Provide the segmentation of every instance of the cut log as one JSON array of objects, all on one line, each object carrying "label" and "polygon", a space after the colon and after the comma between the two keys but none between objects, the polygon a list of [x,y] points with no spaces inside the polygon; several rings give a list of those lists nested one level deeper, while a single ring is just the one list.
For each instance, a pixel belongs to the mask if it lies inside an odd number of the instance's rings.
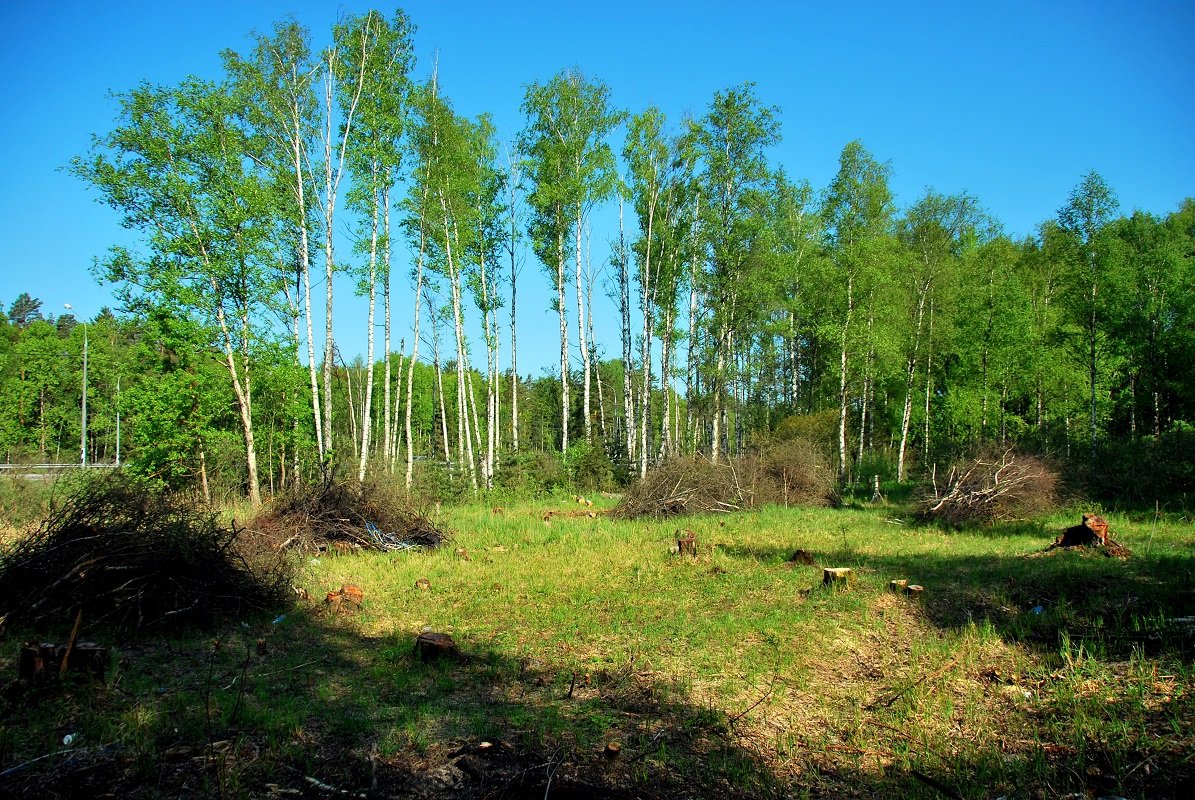
[{"label": "cut log", "polygon": [[844,588],[848,586],[852,578],[852,572],[851,568],[832,568],[828,567],[823,569],[823,585]]},{"label": "cut log", "polygon": [[449,634],[432,632],[420,633],[415,642],[415,650],[422,662],[429,663],[443,659],[452,660],[460,658],[460,652],[455,642]]}]

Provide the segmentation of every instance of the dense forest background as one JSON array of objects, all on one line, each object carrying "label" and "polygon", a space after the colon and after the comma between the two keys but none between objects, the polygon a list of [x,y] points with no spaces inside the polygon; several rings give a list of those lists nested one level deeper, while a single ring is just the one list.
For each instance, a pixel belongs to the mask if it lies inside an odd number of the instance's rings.
[{"label": "dense forest background", "polygon": [[[248,53],[225,52],[223,75],[165,86],[146,83],[118,97],[119,118],[71,167],[138,237],[136,247],[114,247],[95,267],[95,279],[115,285],[121,306],[84,322],[24,294],[10,301],[0,326],[0,459],[11,462],[121,463],[177,487],[246,495],[253,501],[331,465],[362,478],[374,471],[437,494],[489,490],[540,492],[560,487],[613,488],[673,454],[725,458],[795,437],[819,444],[842,482],[915,479],[982,447],[1015,447],[1064,461],[1095,493],[1148,501],[1190,491],[1195,481],[1195,200],[1187,198],[1168,216],[1129,211],[1096,171],[1083,175],[1033,237],[1011,239],[975,196],[927,191],[908,206],[897,206],[888,185],[891,167],[856,141],[845,143],[833,182],[816,188],[768,160],[781,134],[778,114],[746,84],[716,93],[699,117],[669,120],[655,107],[632,113],[613,106],[607,85],[573,67],[525,90],[523,130],[503,147],[488,117],[460,117],[435,73],[415,79],[410,19],[400,12],[347,18],[334,28],[332,47],[315,53],[302,26],[281,22]],[[336,275],[348,275],[368,304],[366,353],[345,359],[332,336]],[[544,327],[516,330],[517,276],[536,269],[554,298]],[[559,339],[559,363],[539,377],[519,373],[518,336]],[[617,207],[618,230],[594,230],[595,210]],[[593,239],[615,242],[609,264],[592,263]],[[618,318],[602,318],[595,295],[610,295]]]}]

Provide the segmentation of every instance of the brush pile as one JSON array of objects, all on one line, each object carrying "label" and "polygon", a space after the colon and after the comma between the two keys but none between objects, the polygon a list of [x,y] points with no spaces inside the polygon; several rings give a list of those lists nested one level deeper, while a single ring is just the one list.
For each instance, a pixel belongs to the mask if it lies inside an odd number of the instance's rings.
[{"label": "brush pile", "polygon": [[151,483],[117,472],[87,479],[70,490],[62,502],[53,501],[47,519],[33,535],[18,542],[0,557],[0,618],[7,627],[69,625],[81,611],[84,625],[120,631],[171,630],[210,623],[253,610],[274,609],[290,596],[290,575],[276,563],[255,570],[238,551],[239,530],[220,527],[214,515]]},{"label": "brush pile", "polygon": [[334,479],[329,475],[317,484],[305,484],[290,490],[268,504],[249,526],[257,533],[270,539],[277,550],[296,548],[306,551],[385,550],[438,547],[448,538],[446,533],[395,488],[375,482],[348,484]]},{"label": "brush pile", "polygon": [[1006,450],[999,453],[986,454],[954,464],[942,488],[935,482],[921,503],[920,516],[924,519],[936,521],[952,526],[983,524],[1020,519],[1046,511],[1056,505],[1060,480],[1058,474],[1040,459]]},{"label": "brush pile", "polygon": [[730,513],[769,504],[798,505],[824,505],[833,500],[834,484],[833,472],[813,445],[798,440],[788,442],[763,452],[716,463],[704,458],[673,458],[663,462],[630,488],[612,514],[616,518],[662,517],[698,513]]}]

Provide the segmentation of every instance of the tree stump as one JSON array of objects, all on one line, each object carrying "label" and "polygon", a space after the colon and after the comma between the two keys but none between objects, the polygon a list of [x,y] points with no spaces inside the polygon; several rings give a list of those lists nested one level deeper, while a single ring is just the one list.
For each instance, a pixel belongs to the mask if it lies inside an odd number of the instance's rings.
[{"label": "tree stump", "polygon": [[443,659],[454,660],[460,657],[459,649],[450,634],[431,632],[420,633],[415,642],[415,651],[425,664]]},{"label": "tree stump", "polygon": [[617,758],[621,752],[621,744],[616,741],[611,741],[605,746],[604,753],[606,758],[612,760]]},{"label": "tree stump", "polygon": [[889,582],[889,591],[896,593],[903,593],[908,585],[908,579],[897,579]]},{"label": "tree stump", "polygon": [[903,590],[905,595],[913,599],[918,599],[923,595],[924,587],[914,584],[906,585]]},{"label": "tree stump", "polygon": [[1055,540],[1054,546],[1061,547],[1094,546],[1106,546],[1110,540],[1109,524],[1102,517],[1093,513],[1084,513],[1082,517],[1081,524],[1065,529],[1062,535]]},{"label": "tree stump", "polygon": [[678,553],[683,556],[687,555],[695,557],[697,554],[697,540],[694,532],[688,529],[683,537],[677,538]]},{"label": "tree stump", "polygon": [[361,607],[364,595],[363,590],[356,586],[351,584],[343,584],[340,590],[328,592],[325,599],[325,605],[340,610],[346,608],[345,602],[352,603],[358,610]]},{"label": "tree stump", "polygon": [[823,569],[823,585],[828,586],[833,586],[839,588],[846,588],[853,577],[851,568],[832,568],[828,567]]},{"label": "tree stump", "polygon": [[415,583],[415,587],[421,591],[425,591],[430,589],[430,583],[429,579],[425,578],[419,578]]}]

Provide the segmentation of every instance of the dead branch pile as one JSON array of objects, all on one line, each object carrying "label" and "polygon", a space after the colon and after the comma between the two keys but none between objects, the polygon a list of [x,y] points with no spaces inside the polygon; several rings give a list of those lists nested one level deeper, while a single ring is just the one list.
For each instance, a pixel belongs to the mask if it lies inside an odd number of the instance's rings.
[{"label": "dead branch pile", "polygon": [[448,538],[447,534],[397,489],[381,483],[350,484],[327,477],[319,483],[301,485],[278,497],[265,507],[249,527],[270,538],[277,549],[298,548],[305,550],[345,549],[399,550],[415,547],[436,548]]},{"label": "dead branch pile", "polygon": [[935,481],[921,504],[920,517],[951,525],[982,524],[1019,519],[1048,510],[1056,504],[1060,480],[1058,474],[1041,459],[1006,450],[998,453],[986,454],[955,464],[942,487]]},{"label": "dead branch pile", "polygon": [[831,498],[834,485],[833,473],[812,445],[794,440],[765,452],[716,463],[704,458],[673,458],[661,463],[628,490],[612,513],[615,518],[662,517],[693,513],[729,513],[774,503],[779,504],[822,505]]},{"label": "dead branch pile", "polygon": [[102,627],[115,630],[170,629],[206,624],[247,611],[275,608],[290,596],[290,575],[278,568],[253,569],[236,548],[239,530],[221,528],[213,514],[199,509],[191,502],[148,483],[117,472],[86,480],[72,489],[62,502],[53,501],[47,519],[33,535],[17,543],[0,558],[0,620],[10,627],[68,624],[80,613],[87,628]]}]

